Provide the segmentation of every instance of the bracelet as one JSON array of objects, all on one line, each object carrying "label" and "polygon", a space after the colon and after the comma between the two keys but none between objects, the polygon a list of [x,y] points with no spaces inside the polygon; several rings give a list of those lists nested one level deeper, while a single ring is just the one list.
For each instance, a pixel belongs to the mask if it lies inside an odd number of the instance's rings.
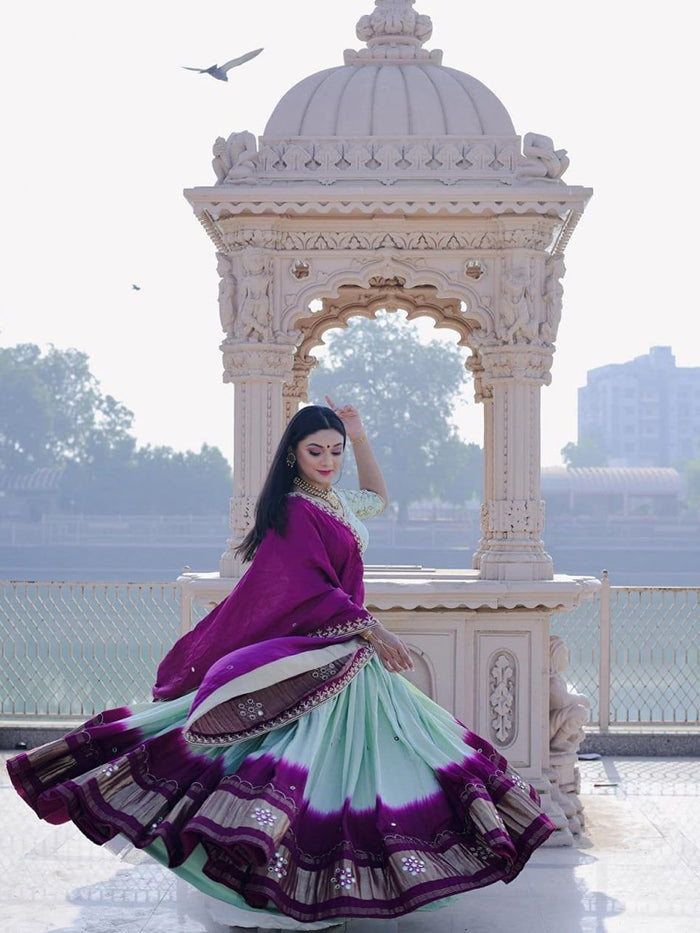
[{"label": "bracelet", "polygon": [[367,627],[359,633],[360,637],[370,642],[374,639],[374,635],[372,633],[374,629],[378,628],[380,624],[378,620],[372,619],[369,623]]},{"label": "bracelet", "polygon": [[363,443],[367,442],[367,438],[364,432],[356,438],[350,438],[352,445],[356,444]]}]

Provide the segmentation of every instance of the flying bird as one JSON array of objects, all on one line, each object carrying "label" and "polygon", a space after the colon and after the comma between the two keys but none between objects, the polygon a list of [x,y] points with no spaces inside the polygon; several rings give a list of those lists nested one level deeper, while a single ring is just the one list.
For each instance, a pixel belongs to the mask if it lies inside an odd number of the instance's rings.
[{"label": "flying bird", "polygon": [[132,290],[136,290],[137,291],[141,290],[141,286],[140,286],[136,284],[132,284],[131,286]]},{"label": "flying bird", "polygon": [[263,48],[259,48],[227,62],[221,66],[213,65],[206,69],[197,68],[188,66],[181,66],[187,70],[195,71],[201,74],[208,74],[218,80],[228,81],[228,77],[227,72],[231,69],[242,64],[255,57],[263,51]]}]

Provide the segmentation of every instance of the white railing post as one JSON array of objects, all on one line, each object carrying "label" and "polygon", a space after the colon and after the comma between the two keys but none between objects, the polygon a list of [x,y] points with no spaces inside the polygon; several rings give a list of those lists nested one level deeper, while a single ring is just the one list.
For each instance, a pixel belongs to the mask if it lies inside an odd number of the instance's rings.
[{"label": "white railing post", "polygon": [[607,570],[602,571],[602,584],[600,594],[600,603],[599,626],[600,630],[599,659],[599,727],[601,732],[608,732],[610,723],[610,665],[611,657],[610,604],[610,590],[609,575]]},{"label": "white railing post", "polygon": [[[180,582],[180,636],[186,634],[192,627],[192,617],[194,597],[186,581]],[[190,568],[186,566],[181,572],[183,574],[190,571]]]}]

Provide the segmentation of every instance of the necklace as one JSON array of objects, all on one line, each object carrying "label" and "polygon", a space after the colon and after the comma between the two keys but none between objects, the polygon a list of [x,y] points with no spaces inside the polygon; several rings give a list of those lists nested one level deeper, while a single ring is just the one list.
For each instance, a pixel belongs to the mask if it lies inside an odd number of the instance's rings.
[{"label": "necklace", "polygon": [[339,511],[343,508],[338,496],[332,488],[325,489],[314,485],[297,475],[293,480],[293,484],[297,486],[300,490],[315,497],[323,499],[332,507]]}]

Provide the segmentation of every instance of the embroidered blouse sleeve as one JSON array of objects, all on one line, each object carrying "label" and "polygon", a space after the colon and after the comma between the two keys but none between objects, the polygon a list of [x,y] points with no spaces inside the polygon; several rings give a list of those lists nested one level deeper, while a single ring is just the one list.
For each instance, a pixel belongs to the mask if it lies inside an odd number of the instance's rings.
[{"label": "embroidered blouse sleeve", "polygon": [[371,490],[362,489],[358,490],[344,488],[342,491],[350,507],[358,519],[369,519],[382,513],[386,507],[383,498],[377,493]]}]

